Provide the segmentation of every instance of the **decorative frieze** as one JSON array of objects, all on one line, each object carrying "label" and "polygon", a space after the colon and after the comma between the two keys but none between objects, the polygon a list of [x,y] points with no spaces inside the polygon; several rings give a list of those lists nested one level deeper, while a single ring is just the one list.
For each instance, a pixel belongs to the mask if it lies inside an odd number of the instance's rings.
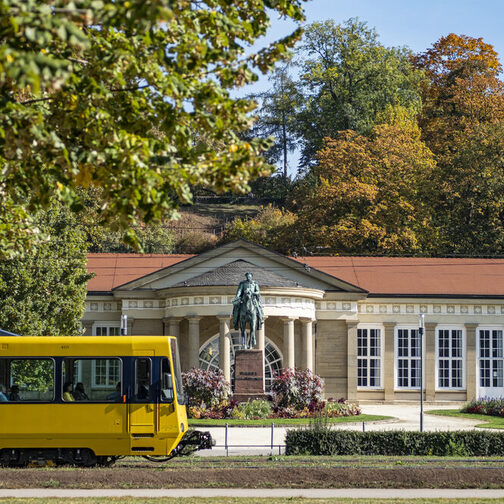
[{"label": "decorative frieze", "polygon": [[399,304],[376,304],[368,301],[358,303],[358,312],[362,314],[373,314],[416,315],[421,314],[444,315],[479,315],[492,316],[504,314],[504,305],[466,304],[442,304],[438,303],[434,304],[413,304],[409,303]]}]

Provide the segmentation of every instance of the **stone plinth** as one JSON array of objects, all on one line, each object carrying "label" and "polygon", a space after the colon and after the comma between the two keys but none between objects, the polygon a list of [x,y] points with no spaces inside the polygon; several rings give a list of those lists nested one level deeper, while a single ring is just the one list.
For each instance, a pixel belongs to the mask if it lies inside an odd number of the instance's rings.
[{"label": "stone plinth", "polygon": [[264,359],[262,350],[252,349],[254,350],[236,350],[235,355],[234,388],[233,399],[242,402],[255,399],[263,399],[266,397],[264,387]]}]

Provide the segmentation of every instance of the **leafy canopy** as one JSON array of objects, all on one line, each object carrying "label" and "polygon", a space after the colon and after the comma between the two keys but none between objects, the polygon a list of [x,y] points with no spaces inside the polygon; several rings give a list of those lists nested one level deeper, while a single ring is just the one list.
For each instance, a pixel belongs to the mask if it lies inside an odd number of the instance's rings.
[{"label": "leafy canopy", "polygon": [[[263,140],[241,141],[238,134],[250,126],[250,104],[247,100],[230,98],[229,90],[256,80],[255,71],[267,72],[299,36],[299,32],[249,55],[245,49],[266,33],[270,12],[299,21],[303,20],[302,0],[123,0],[111,2],[99,0],[0,0],[0,256],[11,256],[34,242],[38,235],[32,213],[57,198],[75,211],[83,206],[76,188],[94,186],[103,188],[104,203],[99,217],[105,222],[117,215],[123,228],[140,221],[146,223],[173,216],[178,204],[191,201],[191,184],[218,190],[246,191],[248,179],[269,173],[270,168],[259,155],[270,144]],[[136,243],[134,232],[127,231],[126,241]]]},{"label": "leafy canopy", "polygon": [[0,261],[0,327],[20,335],[76,335],[81,334],[80,320],[83,315],[87,283],[92,276],[86,271],[86,246],[85,235],[74,214],[59,203],[53,203],[48,210],[38,212],[33,220],[47,239],[21,256]]},{"label": "leafy canopy", "polygon": [[403,48],[385,47],[379,42],[377,33],[364,22],[352,18],[341,24],[337,24],[332,20],[314,23],[306,28],[301,49],[303,54],[300,65],[302,70],[300,82],[304,96],[297,119],[298,123],[298,133],[302,139],[303,162],[309,164],[314,161],[316,152],[322,148],[324,137],[335,138],[339,131],[351,129],[361,134],[370,132],[377,119],[377,115],[391,105],[399,104],[405,107],[416,109],[420,109],[420,98],[418,92],[418,86],[422,77],[421,73],[411,67],[408,50]]}]

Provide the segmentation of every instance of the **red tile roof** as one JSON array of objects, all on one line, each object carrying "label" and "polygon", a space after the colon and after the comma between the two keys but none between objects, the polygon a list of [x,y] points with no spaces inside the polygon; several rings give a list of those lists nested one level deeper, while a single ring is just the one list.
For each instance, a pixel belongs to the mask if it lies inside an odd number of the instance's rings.
[{"label": "red tile roof", "polygon": [[[504,296],[504,259],[434,258],[350,257],[338,257],[323,256],[299,258],[295,259],[325,273],[367,290],[372,294],[424,295],[485,296]],[[110,292],[113,288],[192,257],[191,255],[135,254],[88,254],[88,270],[96,273],[96,277],[90,280],[87,291]]]},{"label": "red tile roof", "polygon": [[88,291],[108,292],[116,287],[144,276],[192,257],[192,255],[142,254],[122,254],[100,253],[92,253],[88,255],[88,263],[87,267],[89,272],[93,272],[97,275],[88,282]]},{"label": "red tile roof", "polygon": [[382,257],[325,257],[310,257],[297,260],[317,269],[367,290],[372,294],[380,294],[421,295],[425,294],[442,295],[472,295],[499,296],[504,295],[504,259],[438,258],[404,258]]}]

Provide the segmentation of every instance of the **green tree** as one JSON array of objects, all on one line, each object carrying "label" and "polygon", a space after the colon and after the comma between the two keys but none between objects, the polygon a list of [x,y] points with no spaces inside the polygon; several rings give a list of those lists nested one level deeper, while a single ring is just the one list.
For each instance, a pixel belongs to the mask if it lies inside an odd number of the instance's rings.
[{"label": "green tree", "polygon": [[137,0],[106,2],[99,0],[0,0],[0,256],[11,256],[22,248],[28,248],[38,238],[33,213],[57,198],[75,211],[82,206],[76,187],[102,187],[104,199],[101,216],[105,221],[118,217],[129,243],[138,243],[131,226],[139,222],[147,223],[172,217],[178,205],[191,201],[191,184],[218,190],[247,191],[249,179],[269,173],[270,168],[260,155],[270,144],[264,140],[243,141],[238,135],[251,126],[250,112],[253,105],[247,100],[230,98],[230,90],[256,80],[255,71],[268,72],[300,35],[300,31],[249,55],[244,49],[266,33],[271,12],[299,21],[303,20],[302,0],[160,0],[152,2]]},{"label": "green tree", "polygon": [[413,69],[410,63],[410,52],[404,48],[387,48],[380,43],[376,31],[357,19],[353,18],[342,24],[337,24],[332,20],[313,23],[306,28],[301,47],[301,64],[302,73],[299,85],[304,91],[303,105],[297,116],[298,133],[302,141],[302,165],[308,166],[314,162],[316,153],[322,148],[324,137],[335,138],[340,130],[353,130],[360,134],[369,133],[376,122],[377,115],[389,106],[399,104],[406,108],[420,109],[419,83],[423,72]]},{"label": "green tree", "polygon": [[57,203],[50,206],[48,210],[40,212],[34,216],[33,223],[38,226],[44,240],[21,256],[0,260],[0,327],[21,335],[76,335],[81,333],[80,319],[83,316],[87,282],[92,276],[86,271],[86,244],[85,235],[74,214],[62,205]]},{"label": "green tree", "polygon": [[290,253],[295,247],[295,226],[297,219],[296,215],[288,210],[283,210],[269,205],[262,208],[258,215],[253,218],[243,219],[239,217],[234,219],[231,223],[226,226],[223,234],[222,241],[227,242],[239,239],[245,239],[285,254]]},{"label": "green tree", "polygon": [[442,254],[479,255],[504,255],[504,122],[479,125],[458,142],[456,154],[452,156],[449,170],[438,170],[432,181],[432,206],[435,210],[436,225],[439,229],[438,252]]},{"label": "green tree", "polygon": [[267,91],[250,97],[259,101],[260,105],[256,115],[256,121],[249,133],[249,137],[274,137],[274,144],[265,154],[265,158],[272,164],[281,164],[280,172],[285,181],[288,176],[288,157],[297,147],[297,139],[295,122],[296,111],[301,101],[301,96],[295,83],[289,74],[289,65],[284,65],[276,69],[269,79],[272,87]]}]

